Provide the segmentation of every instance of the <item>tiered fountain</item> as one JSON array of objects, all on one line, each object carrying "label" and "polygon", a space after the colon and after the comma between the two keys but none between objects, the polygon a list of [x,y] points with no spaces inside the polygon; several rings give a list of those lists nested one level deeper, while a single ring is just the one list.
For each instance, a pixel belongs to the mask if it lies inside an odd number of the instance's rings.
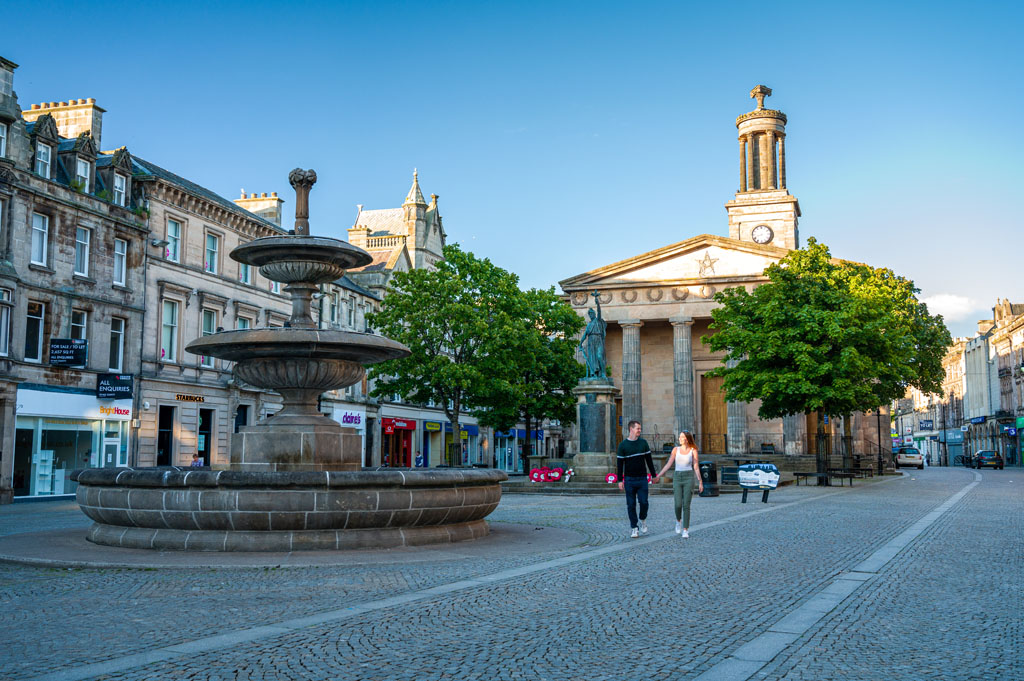
[{"label": "tiered fountain", "polygon": [[233,436],[230,471],[196,470],[180,467],[96,469],[77,470],[77,500],[84,513],[95,521],[86,538],[95,543],[120,547],[218,551],[285,551],[319,549],[384,548],[474,539],[488,533],[485,517],[497,507],[504,472],[492,470],[362,470],[360,436],[318,412],[315,404],[321,392],[343,388],[362,379],[366,365],[410,354],[401,343],[370,334],[318,329],[311,313],[312,296],[320,284],[336,280],[349,268],[368,264],[372,258],[364,251],[338,239],[309,236],[308,196],[317,174],[296,169],[288,177],[296,192],[296,221],[294,235],[261,238],[235,248],[230,257],[258,268],[264,277],[282,283],[292,299],[292,314],[287,327],[220,332],[191,342],[188,352],[234,361],[234,375],[244,382],[281,393],[284,405],[281,411]]}]

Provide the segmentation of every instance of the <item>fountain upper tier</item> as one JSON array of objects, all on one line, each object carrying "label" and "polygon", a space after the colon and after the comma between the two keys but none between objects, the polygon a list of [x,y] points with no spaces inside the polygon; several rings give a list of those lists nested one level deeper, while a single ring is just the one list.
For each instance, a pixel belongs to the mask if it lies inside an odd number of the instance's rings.
[{"label": "fountain upper tier", "polygon": [[341,277],[348,269],[364,266],[372,262],[372,257],[365,251],[342,240],[324,237],[290,235],[284,236],[259,238],[235,248],[229,256],[236,261],[258,267],[262,275],[271,280],[287,284],[299,283],[320,284],[331,282]]}]

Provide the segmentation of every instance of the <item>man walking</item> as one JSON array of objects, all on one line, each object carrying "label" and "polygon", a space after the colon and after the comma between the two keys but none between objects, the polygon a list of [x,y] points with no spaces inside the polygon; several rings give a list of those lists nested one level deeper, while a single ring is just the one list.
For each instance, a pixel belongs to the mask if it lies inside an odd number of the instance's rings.
[{"label": "man walking", "polygon": [[[654,477],[656,473],[649,444],[645,439],[639,437],[641,432],[641,424],[637,421],[633,420],[628,423],[628,437],[619,444],[617,451],[617,469],[618,487],[626,492],[627,512],[631,527],[631,538],[636,538],[641,534],[648,534],[648,529],[646,522],[649,506],[647,473]],[[639,500],[639,519],[636,507]]]}]

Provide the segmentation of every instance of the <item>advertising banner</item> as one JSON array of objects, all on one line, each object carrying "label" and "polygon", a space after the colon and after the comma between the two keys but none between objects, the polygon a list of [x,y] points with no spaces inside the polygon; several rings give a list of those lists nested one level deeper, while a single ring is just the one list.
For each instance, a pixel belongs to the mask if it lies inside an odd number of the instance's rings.
[{"label": "advertising banner", "polygon": [[132,396],[133,382],[133,375],[129,374],[99,374],[97,380],[97,399],[130,399]]},{"label": "advertising banner", "polygon": [[83,339],[51,339],[49,345],[49,360],[51,365],[60,366],[82,366],[86,364],[88,352],[88,341]]}]

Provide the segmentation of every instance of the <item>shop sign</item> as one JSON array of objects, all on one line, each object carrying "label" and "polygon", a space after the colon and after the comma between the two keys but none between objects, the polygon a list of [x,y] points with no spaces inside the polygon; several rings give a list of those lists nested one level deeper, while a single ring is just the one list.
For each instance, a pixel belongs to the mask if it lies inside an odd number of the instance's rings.
[{"label": "shop sign", "polygon": [[359,430],[363,430],[365,426],[365,412],[352,410],[336,410],[334,412],[334,420],[343,426]]},{"label": "shop sign", "polygon": [[390,418],[383,418],[381,421],[385,433],[392,434],[396,429],[403,430],[415,430],[416,426],[414,421],[406,419]]},{"label": "shop sign", "polygon": [[927,419],[921,419],[919,423],[920,428],[924,430],[929,430],[933,428],[933,420]]},{"label": "shop sign", "polygon": [[971,418],[971,423],[974,424],[981,424],[985,423],[987,417],[983,416],[978,416],[980,417],[975,417]]},{"label": "shop sign", "polygon": [[1017,434],[1017,428],[1015,427],[1011,426],[1007,427],[1007,435],[1012,436],[1016,436]]},{"label": "shop sign", "polygon": [[[475,436],[479,435],[479,429],[477,425],[469,424],[460,424],[461,438],[464,439],[469,435]],[[446,433],[452,433],[452,426],[450,421],[444,423]]]},{"label": "shop sign", "polygon": [[47,391],[19,388],[17,392],[17,416],[38,416],[56,423],[80,424],[81,419],[129,421],[132,415],[132,400],[128,399],[109,401],[101,404],[93,393]]},{"label": "shop sign", "polygon": [[97,399],[127,399],[132,397],[133,381],[133,375],[129,374],[99,374],[97,381]]},{"label": "shop sign", "polygon": [[1015,426],[1019,429],[1021,429],[1024,425],[1024,417],[1016,417],[1016,419]]},{"label": "shop sign", "polygon": [[969,426],[967,425],[962,425],[960,428],[961,432],[968,432],[969,428]]},{"label": "shop sign", "polygon": [[51,365],[58,366],[82,366],[86,364],[88,352],[88,341],[83,339],[51,339],[49,345],[49,360]]},{"label": "shop sign", "polygon": [[441,423],[432,421],[424,421],[423,425],[424,427],[424,431],[433,432],[441,432]]},{"label": "shop sign", "polygon": [[175,400],[179,401],[188,402],[192,402],[201,403],[205,402],[205,396],[201,395],[181,394],[175,394]]}]

